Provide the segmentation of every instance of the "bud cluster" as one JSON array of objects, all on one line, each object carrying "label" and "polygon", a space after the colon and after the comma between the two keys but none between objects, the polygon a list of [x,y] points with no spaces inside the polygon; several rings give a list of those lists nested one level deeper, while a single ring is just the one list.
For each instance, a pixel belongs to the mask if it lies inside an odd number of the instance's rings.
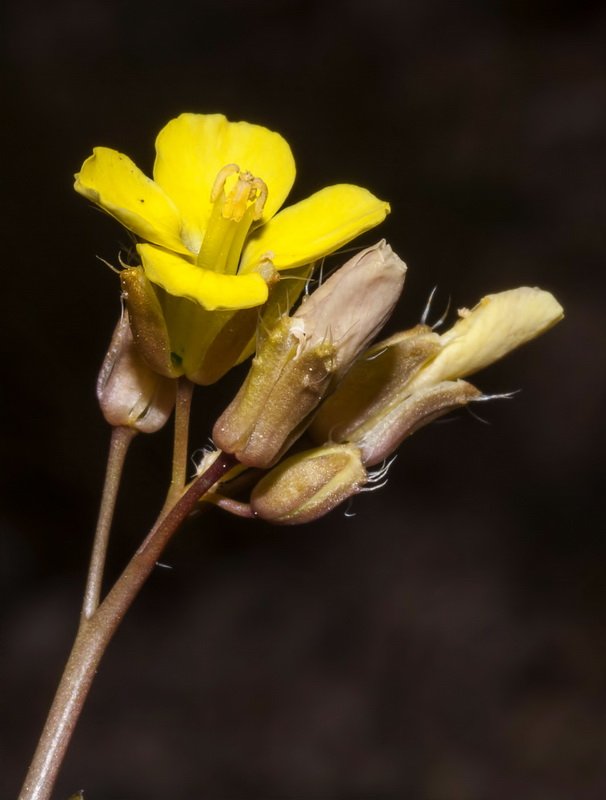
[{"label": "bud cluster", "polygon": [[[481,391],[463,379],[545,331],[562,317],[562,309],[550,293],[525,287],[484,298],[472,311],[461,310],[459,322],[442,336],[423,323],[365,349],[388,318],[401,291],[407,268],[383,241],[350,260],[309,297],[291,317],[284,317],[263,339],[244,384],[213,430],[214,443],[247,465],[271,470],[252,492],[250,506],[253,514],[277,524],[302,523],[321,516],[361,489],[370,479],[366,469],[385,461],[405,439],[421,427],[452,410],[485,398]],[[305,431],[317,448],[299,452],[277,463]]]}]

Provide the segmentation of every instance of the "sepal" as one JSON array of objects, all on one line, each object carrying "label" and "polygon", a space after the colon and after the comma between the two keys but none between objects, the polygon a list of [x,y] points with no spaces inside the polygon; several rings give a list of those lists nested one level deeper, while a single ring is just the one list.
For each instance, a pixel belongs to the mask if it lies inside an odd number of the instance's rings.
[{"label": "sepal", "polygon": [[172,355],[171,346],[163,311],[153,286],[146,276],[142,267],[132,267],[123,270],[120,275],[123,297],[127,307],[134,341],[142,357],[151,369],[166,377],[177,377],[183,373],[179,360]]},{"label": "sepal", "polygon": [[402,442],[420,428],[449,412],[465,405],[470,401],[481,399],[482,393],[470,383],[460,380],[442,382],[432,387],[415,393],[395,404],[382,409],[349,435],[348,440],[357,445],[361,452],[364,465],[369,466],[375,465],[387,459]]}]

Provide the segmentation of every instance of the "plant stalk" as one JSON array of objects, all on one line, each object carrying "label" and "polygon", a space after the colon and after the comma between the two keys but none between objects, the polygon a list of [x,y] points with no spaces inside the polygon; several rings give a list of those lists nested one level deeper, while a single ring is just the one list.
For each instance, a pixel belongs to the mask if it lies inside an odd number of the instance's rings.
[{"label": "plant stalk", "polygon": [[182,376],[177,379],[174,431],[173,458],[171,482],[163,511],[167,510],[172,507],[182,493],[186,482],[187,474],[187,468],[190,416],[194,385],[188,378]]},{"label": "plant stalk", "polygon": [[170,511],[161,516],[107,596],[90,617],[82,622],[19,798],[19,800],[49,800],[55,782],[72,734],[103,654],[126,612],[155,566],[160,554],[180,525],[187,517],[198,501],[209,489],[238,463],[233,455],[222,453],[207,471],[193,481]]},{"label": "plant stalk", "polygon": [[125,458],[132,440],[137,433],[136,429],[124,426],[113,427],[104,486],[85,591],[82,612],[82,620],[89,620],[99,604],[109,538]]}]

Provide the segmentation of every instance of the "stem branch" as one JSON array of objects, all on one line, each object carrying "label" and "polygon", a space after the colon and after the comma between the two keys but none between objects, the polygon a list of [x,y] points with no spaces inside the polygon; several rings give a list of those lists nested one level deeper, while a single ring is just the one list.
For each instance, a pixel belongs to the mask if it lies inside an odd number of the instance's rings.
[{"label": "stem branch", "polygon": [[164,511],[172,507],[182,493],[186,482],[189,433],[189,424],[194,384],[184,376],[180,376],[177,381],[174,430],[173,461],[171,483],[165,504]]},{"label": "stem branch", "polygon": [[86,620],[90,618],[98,606],[100,598],[109,537],[119,487],[125,459],[130,445],[137,431],[131,427],[120,426],[113,428],[107,467],[101,503],[85,591],[81,619]]}]

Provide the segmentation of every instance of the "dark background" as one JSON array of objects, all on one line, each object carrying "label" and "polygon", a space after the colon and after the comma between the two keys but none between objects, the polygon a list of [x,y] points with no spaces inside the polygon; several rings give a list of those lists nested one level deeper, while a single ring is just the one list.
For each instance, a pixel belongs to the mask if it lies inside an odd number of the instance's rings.
[{"label": "dark background", "polygon": [[[124,232],[72,191],[72,176],[96,144],[119,148],[150,173],[155,134],[181,111],[219,112],[277,129],[289,140],[298,164],[293,202],[328,184],[354,181],[392,203],[393,214],[367,244],[384,235],[409,265],[408,283],[391,329],[417,323],[431,288],[439,285],[436,308],[470,306],[487,293],[526,284],[552,290],[566,309],[566,321],[540,339],[475,379],[484,392],[522,390],[515,399],[481,406],[487,426],[465,413],[421,431],[403,446],[384,490],[356,498],[351,519],[340,510],[312,525],[283,530],[214,513],[180,533],[164,557],[173,570],[157,570],[107,652],[61,774],[56,798],[84,787],[87,800],[223,799],[296,800],[593,800],[603,794],[604,600],[603,465],[606,80],[603,47],[606,17],[604,3],[535,0],[279,1],[11,0],[4,8],[3,222],[2,385],[3,464],[2,539],[4,797],[17,793],[74,633],[110,433],[96,406],[93,381],[119,311],[117,279],[94,256],[115,261]],[[108,572],[114,577],[153,520],[168,480],[169,431],[136,440],[121,500]],[[235,390],[235,377],[197,395],[192,445],[206,445],[212,422]]]}]

